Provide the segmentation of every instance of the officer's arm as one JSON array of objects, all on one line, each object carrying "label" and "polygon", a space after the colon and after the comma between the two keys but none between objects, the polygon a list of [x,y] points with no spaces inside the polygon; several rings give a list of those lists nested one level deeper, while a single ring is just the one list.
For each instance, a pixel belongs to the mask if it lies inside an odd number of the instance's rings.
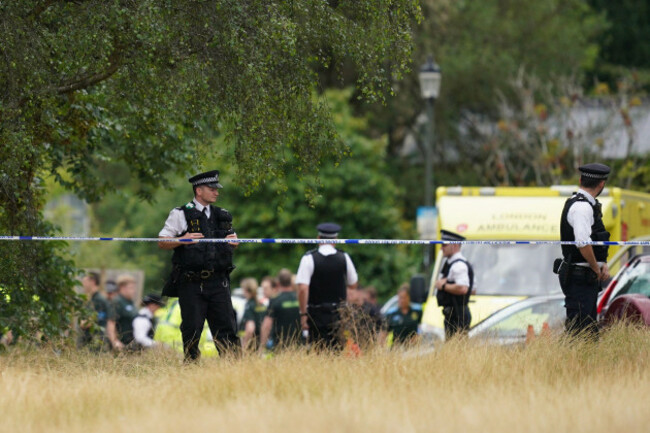
[{"label": "officer's arm", "polygon": [[444,286],[444,291],[454,295],[463,295],[467,294],[469,288],[466,285],[462,285],[453,283],[445,283]]},{"label": "officer's arm", "polygon": [[435,284],[436,289],[441,290],[444,283],[445,285],[447,281],[447,278],[441,278],[436,281]]},{"label": "officer's arm", "polygon": [[585,260],[596,274],[600,277],[600,270],[591,245],[585,245],[584,243],[591,241],[591,227],[593,223],[593,212],[590,205],[585,202],[576,202],[569,210],[567,216],[567,220],[573,229],[576,245]]},{"label": "officer's arm", "polygon": [[600,267],[599,267],[594,254],[592,245],[587,245],[578,249],[586,262],[588,262],[592,270],[600,277],[601,273]]},{"label": "officer's arm", "polygon": [[[159,241],[158,244],[159,248],[166,250],[170,250],[182,245],[189,243],[186,242],[162,241]],[[185,233],[187,234],[177,237],[158,237],[164,239],[195,239],[204,238],[203,234],[199,233]]]},{"label": "officer's arm", "polygon": [[242,348],[247,350],[250,343],[254,337],[255,331],[255,321],[253,320],[248,320],[245,322],[244,331],[244,335],[242,339],[241,338]]},{"label": "officer's arm", "polygon": [[111,344],[114,349],[120,349],[124,346],[118,338],[117,339],[116,323],[114,320],[107,320],[106,332],[107,336]]},{"label": "officer's arm", "polygon": [[299,307],[301,322],[301,328],[306,331],[309,327],[307,317],[307,304],[309,293],[309,286],[306,284],[298,284],[298,295]]},{"label": "officer's arm", "polygon": [[259,350],[262,351],[266,348],[267,342],[269,337],[273,322],[273,318],[268,315],[264,319],[261,326],[260,339],[260,345]]},{"label": "officer's arm", "polygon": [[307,303],[309,292],[309,286],[306,284],[298,284],[298,293],[299,309],[301,314],[306,313],[307,311]]}]

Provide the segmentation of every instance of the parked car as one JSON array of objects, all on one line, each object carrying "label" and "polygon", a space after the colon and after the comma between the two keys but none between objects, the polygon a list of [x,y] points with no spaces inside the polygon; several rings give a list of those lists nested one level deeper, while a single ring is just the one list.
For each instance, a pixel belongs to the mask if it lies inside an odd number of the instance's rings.
[{"label": "parked car", "polygon": [[641,321],[650,326],[650,253],[644,253],[633,256],[617,273],[604,291],[600,294],[597,308],[599,319],[603,325],[624,317]]},{"label": "parked car", "polygon": [[563,329],[566,316],[564,305],[564,297],[561,293],[553,295],[530,297],[503,308],[497,311],[471,328],[468,333],[468,337],[483,339],[491,343],[503,345],[525,344],[528,326],[532,325],[535,332],[538,336],[547,324],[549,331],[559,331]]}]

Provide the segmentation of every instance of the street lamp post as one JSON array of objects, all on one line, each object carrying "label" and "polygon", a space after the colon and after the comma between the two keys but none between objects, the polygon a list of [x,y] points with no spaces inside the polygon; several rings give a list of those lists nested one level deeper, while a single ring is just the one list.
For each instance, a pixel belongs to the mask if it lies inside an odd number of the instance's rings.
[{"label": "street lamp post", "polygon": [[[419,74],[420,87],[422,96],[426,101],[427,107],[427,116],[426,141],[424,146],[425,168],[425,192],[424,203],[426,207],[432,207],[434,202],[433,181],[433,133],[434,111],[434,104],[439,95],[442,74],[439,66],[434,62],[433,58],[430,54],[425,64],[421,68]],[[425,257],[424,262],[426,278],[430,278],[430,268],[432,260],[432,250],[430,245],[425,247]]]}]

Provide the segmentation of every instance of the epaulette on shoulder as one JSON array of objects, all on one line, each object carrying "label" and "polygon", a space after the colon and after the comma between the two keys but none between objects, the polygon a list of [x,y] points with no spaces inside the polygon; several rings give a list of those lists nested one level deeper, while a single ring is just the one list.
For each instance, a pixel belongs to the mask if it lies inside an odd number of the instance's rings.
[{"label": "epaulette on shoulder", "polygon": [[417,311],[422,311],[422,304],[418,303],[411,303],[410,306],[412,310]]},{"label": "epaulette on shoulder", "polygon": [[577,201],[585,201],[589,203],[589,201],[583,194],[579,193],[575,193],[574,197],[575,197]]}]

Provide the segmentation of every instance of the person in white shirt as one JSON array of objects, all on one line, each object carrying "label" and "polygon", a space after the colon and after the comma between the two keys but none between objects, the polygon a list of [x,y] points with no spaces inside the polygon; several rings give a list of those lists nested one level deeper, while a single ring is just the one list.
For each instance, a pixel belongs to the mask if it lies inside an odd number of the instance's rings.
[{"label": "person in white shirt", "polygon": [[[441,249],[446,262],[441,271],[440,277],[435,283],[438,305],[443,308],[445,334],[446,340],[459,333],[464,333],[469,329],[471,322],[471,313],[468,306],[469,299],[472,293],[474,276],[472,267],[460,251],[462,245],[458,243],[443,243]],[[464,241],[464,237],[451,231],[441,230],[441,240],[446,241]]]},{"label": "person in white shirt", "polygon": [[144,296],[142,303],[143,307],[139,310],[138,314],[133,320],[133,327],[134,345],[139,348],[143,349],[150,348],[159,344],[153,339],[155,331],[155,312],[165,304],[160,296],[156,294],[152,294]]},{"label": "person in white shirt", "polygon": [[[298,287],[298,298],[302,330],[309,332],[309,342],[317,347],[332,349],[340,349],[341,345],[336,335],[338,321],[340,320],[338,308],[341,304],[346,301],[348,289],[356,289],[358,282],[358,277],[356,269],[349,255],[335,248],[333,244],[321,244],[318,248],[307,252],[302,258],[297,273],[295,282]],[[333,223],[322,223],[317,226],[319,239],[335,239],[341,229],[340,225]]]},{"label": "person in white shirt", "polygon": [[608,166],[596,162],[578,167],[581,173],[580,184],[581,188],[566,202],[562,213],[560,227],[562,241],[577,243],[562,245],[563,260],[558,272],[561,287],[565,296],[565,306],[567,314],[566,331],[573,335],[583,334],[598,337],[597,319],[597,299],[601,282],[610,278],[607,264],[608,246],[592,245],[586,242],[599,241],[609,241],[610,236],[603,223],[601,206],[597,199],[603,190],[610,171]]},{"label": "person in white shirt", "polygon": [[[233,251],[237,246],[237,236],[233,227],[233,217],[227,210],[213,205],[217,200],[223,187],[219,182],[219,170],[212,170],[194,176],[188,179],[193,188],[194,198],[191,202],[171,210],[163,228],[159,233],[159,248],[173,250],[171,275],[162,292],[163,296],[178,297],[182,321],[180,326],[182,335],[186,362],[199,361],[200,355],[199,342],[206,320],[213,336],[214,342],[221,356],[229,355],[238,355],[240,350],[236,316],[231,300],[230,281],[230,274],[234,268],[233,259]],[[228,239],[234,241],[226,243],[203,242],[209,239]]]}]

